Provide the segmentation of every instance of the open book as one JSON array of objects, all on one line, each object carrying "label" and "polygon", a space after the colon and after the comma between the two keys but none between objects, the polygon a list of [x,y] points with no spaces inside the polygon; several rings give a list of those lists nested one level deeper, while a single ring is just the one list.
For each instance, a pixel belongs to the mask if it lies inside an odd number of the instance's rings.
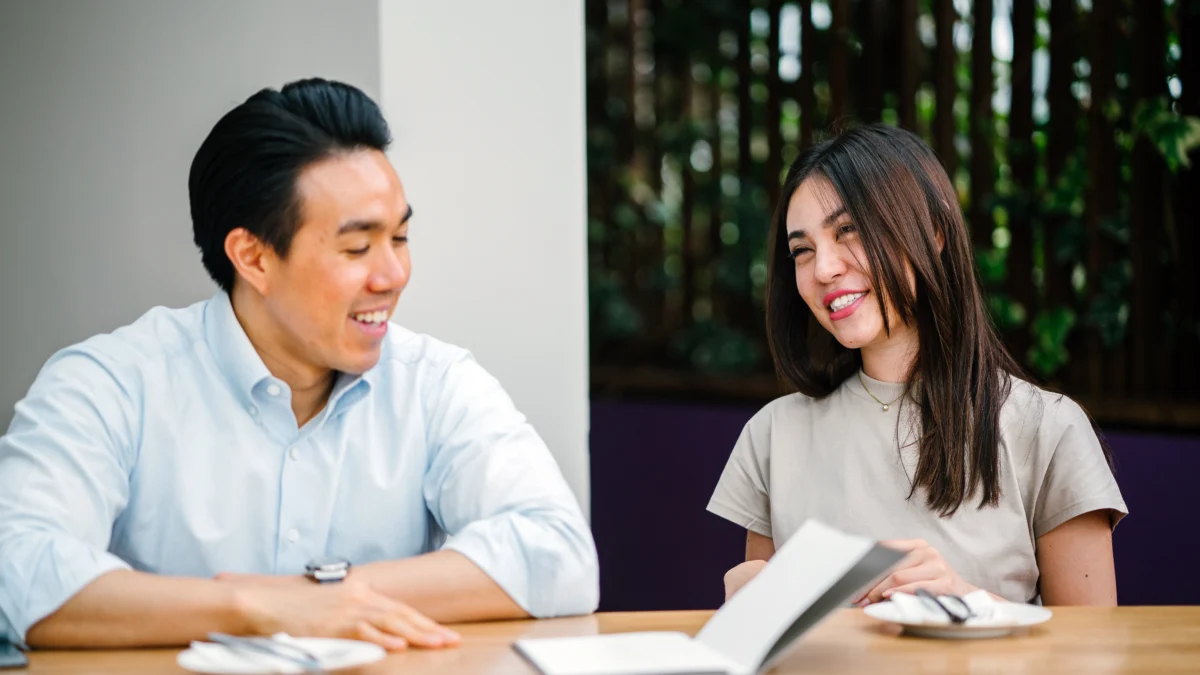
[{"label": "open book", "polygon": [[674,632],[643,632],[568,638],[529,639],[516,642],[514,648],[546,675],[656,675],[711,674],[748,675],[769,669],[804,632],[880,578],[904,556],[869,539],[847,534],[810,519],[780,548],[760,573],[709,619],[694,638]]}]

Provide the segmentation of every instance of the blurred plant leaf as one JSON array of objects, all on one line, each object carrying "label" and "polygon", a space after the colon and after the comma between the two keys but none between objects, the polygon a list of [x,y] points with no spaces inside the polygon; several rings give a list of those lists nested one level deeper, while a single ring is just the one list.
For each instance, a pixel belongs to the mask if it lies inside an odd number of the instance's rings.
[{"label": "blurred plant leaf", "polygon": [[1068,338],[1077,321],[1075,313],[1067,307],[1054,307],[1038,313],[1031,325],[1033,343],[1027,355],[1027,361],[1037,374],[1044,378],[1053,377],[1068,361],[1070,356],[1066,346]]},{"label": "blurred plant leaf", "polygon": [[988,295],[988,302],[992,317],[997,329],[1003,332],[1008,332],[1023,326],[1027,317],[1027,309],[1008,294],[996,292]]},{"label": "blurred plant leaf", "polygon": [[760,351],[758,345],[748,336],[735,328],[710,320],[697,322],[679,333],[671,343],[671,354],[676,361],[687,365],[691,370],[708,374],[743,374],[752,372],[760,362]]},{"label": "blurred plant leaf", "polygon": [[1132,280],[1132,266],[1128,259],[1111,264],[1100,273],[1097,285],[1097,294],[1088,311],[1086,323],[1097,330],[1105,348],[1114,348],[1122,343],[1126,335],[1128,328],[1130,309],[1128,298],[1128,293]]},{"label": "blurred plant leaf", "polygon": [[1191,150],[1200,146],[1200,118],[1193,116],[1185,116],[1171,109],[1170,104],[1164,96],[1139,102],[1133,115],[1133,129],[1135,134],[1146,137],[1156,148],[1164,159],[1169,170],[1174,173],[1181,168],[1189,168],[1191,164],[1188,155]]}]

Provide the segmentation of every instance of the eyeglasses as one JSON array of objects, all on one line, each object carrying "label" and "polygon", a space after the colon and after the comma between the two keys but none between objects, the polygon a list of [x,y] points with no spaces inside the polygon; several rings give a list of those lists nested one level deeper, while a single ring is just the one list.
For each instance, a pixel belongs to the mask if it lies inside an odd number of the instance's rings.
[{"label": "eyeglasses", "polygon": [[953,624],[963,623],[974,616],[974,613],[961,596],[951,594],[938,597],[924,589],[916,589],[915,595],[928,603],[930,603],[947,615]]}]

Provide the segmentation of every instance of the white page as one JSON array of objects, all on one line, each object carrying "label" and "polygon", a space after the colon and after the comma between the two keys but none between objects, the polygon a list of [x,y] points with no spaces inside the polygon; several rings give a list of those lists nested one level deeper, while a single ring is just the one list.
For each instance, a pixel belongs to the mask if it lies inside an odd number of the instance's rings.
[{"label": "white page", "polygon": [[810,519],[776,553],[768,565],[706,623],[694,640],[682,633],[649,632],[567,638],[532,639],[519,641],[513,646],[546,675],[675,675],[683,673],[724,673],[746,675],[757,672],[783,656],[791,642],[830,612],[836,606],[899,560],[903,554],[880,546],[872,540],[843,533]]},{"label": "white page", "polygon": [[514,647],[544,673],[552,675],[629,675],[720,674],[737,672],[738,665],[705,645],[679,632],[641,632],[595,636],[538,639],[518,641]]},{"label": "white page", "polygon": [[756,671],[777,641],[799,616],[823,595],[875,547],[875,541],[841,532],[814,520],[808,520],[774,555],[767,566],[715,614],[698,633],[695,639],[735,661],[745,673]]}]

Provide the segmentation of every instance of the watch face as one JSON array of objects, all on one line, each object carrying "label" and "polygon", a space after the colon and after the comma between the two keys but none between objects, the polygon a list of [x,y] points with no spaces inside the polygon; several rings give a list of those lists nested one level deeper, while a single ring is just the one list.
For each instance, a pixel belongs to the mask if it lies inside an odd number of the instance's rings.
[{"label": "watch face", "polygon": [[339,566],[331,569],[325,568],[314,570],[310,570],[307,574],[309,578],[320,583],[341,581],[347,577],[348,571],[346,567]]}]

